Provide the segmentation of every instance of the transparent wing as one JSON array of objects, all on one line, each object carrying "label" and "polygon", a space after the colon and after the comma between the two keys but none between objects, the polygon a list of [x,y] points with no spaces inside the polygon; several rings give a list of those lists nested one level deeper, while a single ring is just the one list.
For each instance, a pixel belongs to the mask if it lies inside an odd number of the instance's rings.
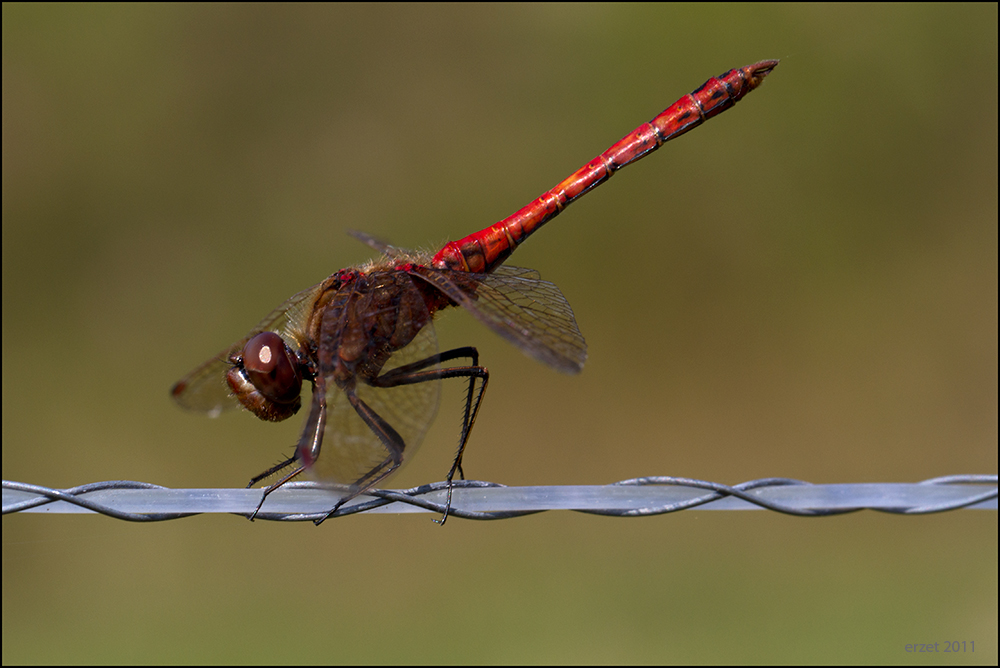
[{"label": "transparent wing", "polygon": [[299,345],[292,333],[302,328],[302,324],[308,316],[323,283],[298,293],[280,305],[252,329],[247,335],[192,371],[174,385],[171,393],[178,404],[187,409],[208,413],[212,417],[218,416],[222,411],[240,406],[232,395],[224,376],[231,366],[229,360],[231,355],[241,350],[249,339],[263,331],[274,331],[282,335],[293,348]]},{"label": "transparent wing", "polygon": [[[376,479],[393,465],[390,451],[355,411],[344,392],[332,384],[327,393],[327,424],[319,457],[309,470],[309,475],[315,479],[365,487],[365,483]],[[356,389],[356,395],[396,430],[404,441],[403,464],[410,459],[422,441],[438,409],[441,389],[440,380],[384,388],[371,386],[359,377]],[[383,373],[399,367],[431,357],[437,353],[436,341],[432,324],[428,322],[408,345],[393,354],[383,368]],[[426,367],[432,370],[438,365]]]},{"label": "transparent wing", "polygon": [[489,328],[518,347],[528,355],[564,373],[579,373],[587,357],[586,342],[578,327],[571,307],[557,286],[541,279],[538,271],[503,265],[490,274],[472,274],[455,271],[421,268],[418,274],[467,310]]},{"label": "transparent wing", "polygon": [[347,230],[347,234],[351,236],[379,252],[391,257],[395,255],[405,254],[407,252],[398,248],[379,238],[364,232],[356,230]]}]

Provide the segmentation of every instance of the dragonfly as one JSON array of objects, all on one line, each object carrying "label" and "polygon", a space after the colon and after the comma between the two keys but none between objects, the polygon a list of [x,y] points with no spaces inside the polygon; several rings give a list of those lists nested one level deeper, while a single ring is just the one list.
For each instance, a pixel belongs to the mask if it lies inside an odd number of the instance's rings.
[{"label": "dragonfly", "polygon": [[437,313],[459,306],[529,356],[563,373],[576,374],[583,368],[588,350],[571,308],[561,291],[537,272],[504,264],[516,247],[566,207],[623,168],[729,108],[761,84],[779,61],[766,60],[716,76],[629,134],[540,197],[503,220],[430,253],[402,250],[357,231],[352,234],[379,253],[378,258],[340,271],[285,301],[240,339],[173,385],[172,396],[181,407],[213,415],[240,406],[265,421],[283,421],[301,410],[303,384],[312,385],[308,413],[293,455],[251,479],[249,488],[280,473],[281,477],[266,487],[251,520],[259,513],[268,495],[302,474],[336,486],[344,492],[331,510],[314,521],[318,524],[336,513],[344,504],[378,485],[412,457],[436,414],[442,379],[462,379],[466,384],[458,449],[446,478],[448,494],[441,525],[450,513],[454,477],[464,478],[462,460],[491,376],[473,346],[438,352],[432,323]]}]

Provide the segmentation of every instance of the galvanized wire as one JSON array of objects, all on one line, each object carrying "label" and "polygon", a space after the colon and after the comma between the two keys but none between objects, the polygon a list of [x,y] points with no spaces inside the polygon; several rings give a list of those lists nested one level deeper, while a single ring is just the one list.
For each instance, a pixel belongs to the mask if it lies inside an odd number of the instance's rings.
[{"label": "galvanized wire", "polygon": [[[791,515],[812,517],[838,515],[867,509],[896,514],[919,515],[969,508],[997,510],[997,475],[954,475],[912,483],[864,483],[821,485],[785,478],[769,478],[745,482],[734,486],[680,477],[644,477],[601,486],[510,487],[481,481],[455,481],[450,516],[481,520],[505,519],[557,509],[617,517],[652,516],[696,508],[717,510],[764,509]],[[20,512],[97,513],[118,519],[140,522],[161,521],[220,511],[249,517],[260,501],[261,489],[171,489],[148,483],[125,481],[98,482],[62,490],[3,480],[3,515]],[[440,482],[403,490],[372,489],[338,510],[332,518],[367,512],[445,512],[448,483]],[[278,521],[322,521],[336,502],[330,487],[308,482],[292,482],[271,494],[257,518]]]}]

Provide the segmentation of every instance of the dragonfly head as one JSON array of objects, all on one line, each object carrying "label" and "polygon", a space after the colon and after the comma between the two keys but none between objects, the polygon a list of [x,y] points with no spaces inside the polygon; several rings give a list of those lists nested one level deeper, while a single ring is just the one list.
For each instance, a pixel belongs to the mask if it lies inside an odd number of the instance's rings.
[{"label": "dragonfly head", "polygon": [[232,368],[226,373],[226,379],[234,395],[242,405],[262,420],[278,422],[288,418],[295,414],[301,406],[302,373],[295,353],[279,335],[273,332],[262,332],[249,339],[243,348],[231,357]]}]

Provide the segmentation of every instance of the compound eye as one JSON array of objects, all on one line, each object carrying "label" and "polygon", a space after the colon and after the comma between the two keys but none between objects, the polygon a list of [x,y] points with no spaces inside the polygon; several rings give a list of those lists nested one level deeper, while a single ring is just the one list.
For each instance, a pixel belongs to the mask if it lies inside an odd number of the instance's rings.
[{"label": "compound eye", "polygon": [[297,360],[282,338],[274,332],[263,332],[251,338],[244,346],[242,358],[244,368],[250,381],[264,397],[276,403],[285,404],[295,402],[300,394],[302,381]]}]

